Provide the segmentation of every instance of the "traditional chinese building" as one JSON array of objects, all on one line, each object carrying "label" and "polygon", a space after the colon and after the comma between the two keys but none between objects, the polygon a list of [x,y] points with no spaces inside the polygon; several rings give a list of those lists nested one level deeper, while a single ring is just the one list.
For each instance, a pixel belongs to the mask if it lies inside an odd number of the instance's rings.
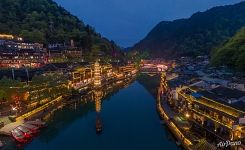
[{"label": "traditional chinese building", "polygon": [[[193,125],[201,130],[197,131],[216,142],[231,140],[229,141],[240,141],[244,142],[245,136],[245,92],[227,88],[220,86],[210,90],[205,90],[195,87],[183,87],[176,90],[178,95],[174,102],[174,107],[178,109],[180,113],[188,115],[189,120],[193,122]],[[240,145],[240,148],[245,148],[244,145]],[[213,140],[211,137],[215,137]]]},{"label": "traditional chinese building", "polygon": [[19,37],[16,37],[12,35],[1,35],[0,33],[0,67],[3,68],[16,68],[29,67],[34,68],[39,67],[47,63],[47,57],[45,49],[43,48],[43,44],[37,43],[28,43],[23,41],[23,38]]}]

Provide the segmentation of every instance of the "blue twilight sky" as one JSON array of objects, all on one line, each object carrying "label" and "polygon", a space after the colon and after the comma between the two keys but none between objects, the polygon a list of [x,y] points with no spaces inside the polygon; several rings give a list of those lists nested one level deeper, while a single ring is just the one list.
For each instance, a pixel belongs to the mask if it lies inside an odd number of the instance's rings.
[{"label": "blue twilight sky", "polygon": [[73,14],[77,16],[81,19],[86,23],[91,25],[91,26],[95,27],[96,31],[100,33],[104,36],[111,40],[113,40],[119,45],[125,47],[131,46],[140,40],[144,38],[147,34],[155,25],[161,21],[165,21],[189,17],[194,13],[198,11],[204,11],[212,7],[217,6],[237,3],[243,0],[55,0],[58,4],[62,6]]}]

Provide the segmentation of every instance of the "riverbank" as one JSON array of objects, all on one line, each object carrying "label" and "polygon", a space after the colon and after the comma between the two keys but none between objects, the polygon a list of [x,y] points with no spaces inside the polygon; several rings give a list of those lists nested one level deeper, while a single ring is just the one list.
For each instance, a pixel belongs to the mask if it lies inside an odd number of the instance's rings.
[{"label": "riverbank", "polygon": [[[16,116],[15,120],[16,122],[20,122],[24,120],[33,119],[34,117],[39,115],[40,117],[40,113],[45,113],[49,107],[55,106],[56,105],[60,103],[62,103],[63,100],[66,101],[67,101],[67,99],[65,100],[63,99],[64,97],[66,95],[62,94],[63,95],[59,96],[56,98],[34,109],[30,110],[30,111],[20,115],[21,116]],[[116,82],[125,81],[131,80],[130,79],[135,77],[137,75],[136,73],[129,76],[121,78],[117,78],[113,80],[105,81],[103,81],[101,86],[99,87],[102,88],[110,84],[112,84]],[[92,85],[87,85],[87,88],[78,89],[75,91],[80,92],[75,94],[71,93],[70,95],[67,96],[69,97],[80,96],[78,95],[83,94],[93,90],[97,88]],[[7,124],[3,125],[5,126],[9,125]]]},{"label": "riverbank", "polygon": [[179,145],[183,146],[184,148],[188,150],[209,149],[215,150],[217,147],[207,141],[206,137],[205,137],[197,132],[196,131],[195,125],[193,123],[190,119],[190,114],[188,113],[181,113],[176,109],[181,109],[181,105],[177,108],[176,108],[171,105],[172,99],[166,78],[166,74],[164,72],[161,76],[160,86],[159,86],[157,94],[157,109],[161,118],[163,119],[165,123],[174,135],[177,141],[176,144]]},{"label": "riverbank", "polygon": [[193,144],[190,139],[188,139],[184,133],[179,129],[173,120],[174,119],[174,115],[170,112],[172,111],[167,111],[167,108],[162,105],[161,102],[161,95],[162,91],[159,87],[158,89],[157,100],[157,109],[161,118],[162,119],[163,119],[165,123],[168,127],[172,133],[173,133],[177,140],[177,145],[182,145],[185,149],[190,150],[193,145]]},{"label": "riverbank", "polygon": [[[89,89],[90,90],[85,93],[83,91],[79,91],[82,93],[78,95],[71,95],[68,97],[64,98],[64,96],[60,96],[53,100],[31,111],[20,116],[15,119],[16,121],[12,123],[7,124],[3,127],[0,130],[0,134],[4,136],[11,136],[11,131],[17,127],[24,124],[23,123],[27,120],[31,120],[40,119],[47,121],[54,112],[58,110],[63,108],[66,104],[67,105],[71,104],[75,102],[75,104],[80,101],[81,101],[81,98],[85,100],[86,95],[91,95],[88,97],[90,97],[94,90],[98,90],[99,89],[95,88],[90,87]],[[112,86],[116,86],[120,84],[123,84],[122,88],[123,86],[124,88],[124,84],[132,81],[133,79],[134,81],[135,76],[131,76],[127,78],[123,78],[122,80],[117,80],[114,82],[110,82],[102,84],[103,85],[99,88],[102,89],[107,89],[107,92],[105,93],[110,93],[108,89],[108,86],[110,89],[110,85]],[[5,137],[4,140],[6,140]]]}]

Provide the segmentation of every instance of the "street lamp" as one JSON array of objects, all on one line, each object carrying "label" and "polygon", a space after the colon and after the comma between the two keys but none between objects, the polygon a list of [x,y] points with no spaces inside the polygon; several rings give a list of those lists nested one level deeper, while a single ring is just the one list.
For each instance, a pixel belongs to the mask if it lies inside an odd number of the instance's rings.
[{"label": "street lamp", "polygon": [[13,107],[12,110],[16,112],[16,118],[17,116],[17,107]]},{"label": "street lamp", "polygon": [[189,115],[191,114],[187,113],[185,114],[186,118],[189,118],[191,116]]}]

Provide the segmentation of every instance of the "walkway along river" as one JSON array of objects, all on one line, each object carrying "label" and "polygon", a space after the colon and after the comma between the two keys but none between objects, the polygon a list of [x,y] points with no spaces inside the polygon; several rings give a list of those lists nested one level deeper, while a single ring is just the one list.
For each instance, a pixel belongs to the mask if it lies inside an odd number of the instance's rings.
[{"label": "walkway along river", "polygon": [[[173,138],[165,126],[161,125],[156,109],[156,102],[153,96],[138,81],[134,81],[127,85],[123,85],[125,88],[117,88],[115,92],[115,87],[109,87],[105,89],[104,88],[99,90],[93,91],[83,98],[82,103],[81,101],[70,104],[56,111],[48,120],[48,127],[40,132],[38,136],[33,139],[30,143],[26,144],[23,148],[27,150],[53,150],[57,149],[62,150],[74,149],[95,150],[101,149],[102,150],[158,150],[166,148],[173,150],[178,149]],[[96,123],[99,119],[102,125],[102,131],[100,134],[96,133]]]}]

